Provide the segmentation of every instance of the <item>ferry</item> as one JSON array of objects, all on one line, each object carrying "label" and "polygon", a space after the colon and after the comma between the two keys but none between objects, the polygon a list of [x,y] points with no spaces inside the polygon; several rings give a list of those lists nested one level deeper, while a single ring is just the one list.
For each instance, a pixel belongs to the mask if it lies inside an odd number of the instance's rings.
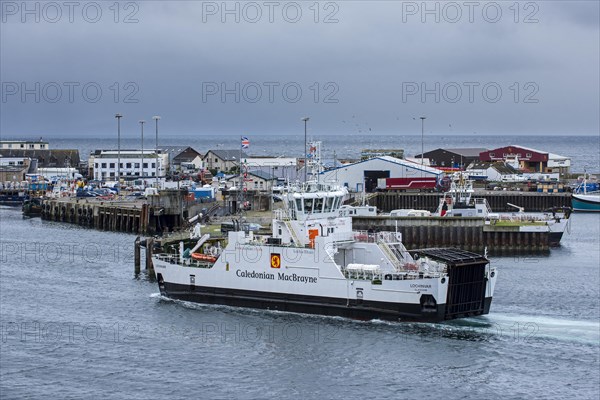
[{"label": "ferry", "polygon": [[435,322],[489,313],[498,272],[485,256],[461,250],[436,248],[409,251],[402,245],[400,233],[353,231],[351,216],[340,216],[340,210],[348,189],[338,186],[311,181],[289,186],[283,195],[283,208],[274,211],[271,235],[258,235],[249,230],[239,229],[229,232],[225,246],[210,240],[210,235],[203,234],[192,249],[185,249],[181,242],[177,253],[160,252],[153,256],[154,271],[160,292],[165,297],[194,302],[344,317],[365,320],[422,321]]}]

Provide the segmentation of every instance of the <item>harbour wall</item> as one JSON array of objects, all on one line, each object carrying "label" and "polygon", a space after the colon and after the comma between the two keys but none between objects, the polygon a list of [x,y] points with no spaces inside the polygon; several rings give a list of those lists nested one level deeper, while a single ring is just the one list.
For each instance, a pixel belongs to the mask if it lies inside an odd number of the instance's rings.
[{"label": "harbour wall", "polygon": [[42,203],[42,210],[41,217],[45,220],[65,222],[100,230],[142,234],[157,234],[180,229],[185,226],[188,218],[198,213],[203,208],[207,207],[206,203],[190,203],[186,201],[187,192],[183,191],[173,190],[171,191],[161,191],[159,196],[152,196],[147,199],[139,200],[101,200],[90,198],[74,198],[70,197],[54,199],[44,199]]},{"label": "harbour wall", "polygon": [[484,220],[480,218],[453,218],[431,217],[394,217],[379,216],[375,217],[353,217],[353,229],[358,230],[385,231],[399,231],[402,235],[402,242],[409,249],[436,247],[456,247],[467,251],[482,252],[487,248],[491,252],[497,254],[526,253],[545,252],[550,249],[550,237],[548,232],[519,232],[518,226],[502,226],[486,225]]}]

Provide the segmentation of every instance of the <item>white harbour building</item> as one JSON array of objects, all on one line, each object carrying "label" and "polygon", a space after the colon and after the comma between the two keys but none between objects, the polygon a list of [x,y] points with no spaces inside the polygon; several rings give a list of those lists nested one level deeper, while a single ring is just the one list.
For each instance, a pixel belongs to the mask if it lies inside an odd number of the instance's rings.
[{"label": "white harbour building", "polygon": [[[158,154],[153,150],[134,150],[120,150],[120,156],[118,150],[97,150],[90,155],[88,164],[90,169],[89,174],[95,180],[104,181],[117,179],[117,174],[120,172],[120,178],[125,179],[165,177],[169,163],[169,157],[167,153],[158,152]],[[120,157],[120,171],[117,164]]]}]

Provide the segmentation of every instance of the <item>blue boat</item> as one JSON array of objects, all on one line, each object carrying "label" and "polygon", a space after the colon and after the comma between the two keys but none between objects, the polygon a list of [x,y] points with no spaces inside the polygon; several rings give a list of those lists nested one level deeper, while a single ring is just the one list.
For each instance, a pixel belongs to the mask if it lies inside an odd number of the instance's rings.
[{"label": "blue boat", "polygon": [[585,173],[581,182],[572,194],[572,207],[574,211],[595,212],[600,212],[600,194],[598,182],[593,181],[588,183],[589,174]]},{"label": "blue boat", "polygon": [[596,212],[600,212],[600,193],[593,193],[589,194],[572,194],[572,207],[574,211]]}]

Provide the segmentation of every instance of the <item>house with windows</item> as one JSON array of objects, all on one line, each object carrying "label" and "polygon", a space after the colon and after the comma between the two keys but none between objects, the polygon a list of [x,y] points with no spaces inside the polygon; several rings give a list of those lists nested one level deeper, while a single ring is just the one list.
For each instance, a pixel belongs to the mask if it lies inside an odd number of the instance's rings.
[{"label": "house with windows", "polygon": [[50,150],[48,141],[43,141],[41,137],[40,140],[36,141],[11,140],[0,140],[0,149],[26,150]]},{"label": "house with windows", "polygon": [[79,151],[75,149],[47,150],[29,149],[0,149],[0,157],[27,158],[33,160],[37,160],[37,168],[78,168],[80,163]]},{"label": "house with windows", "polygon": [[[240,149],[236,150],[210,150],[204,155],[203,159],[204,163],[204,167],[210,170],[223,171],[231,171],[233,168],[238,166],[240,162]],[[241,156],[244,159],[248,158],[248,155],[242,151]]]},{"label": "house with windows", "polygon": [[[244,178],[244,187],[249,191],[270,191],[277,181],[277,177],[269,173],[259,170],[254,171],[249,171]],[[238,187],[240,179],[239,175],[228,177],[227,181],[229,187]]]},{"label": "house with windows", "polygon": [[171,162],[174,169],[178,170],[187,169],[199,170],[203,168],[204,163],[202,154],[191,147],[186,147],[173,157]]}]

